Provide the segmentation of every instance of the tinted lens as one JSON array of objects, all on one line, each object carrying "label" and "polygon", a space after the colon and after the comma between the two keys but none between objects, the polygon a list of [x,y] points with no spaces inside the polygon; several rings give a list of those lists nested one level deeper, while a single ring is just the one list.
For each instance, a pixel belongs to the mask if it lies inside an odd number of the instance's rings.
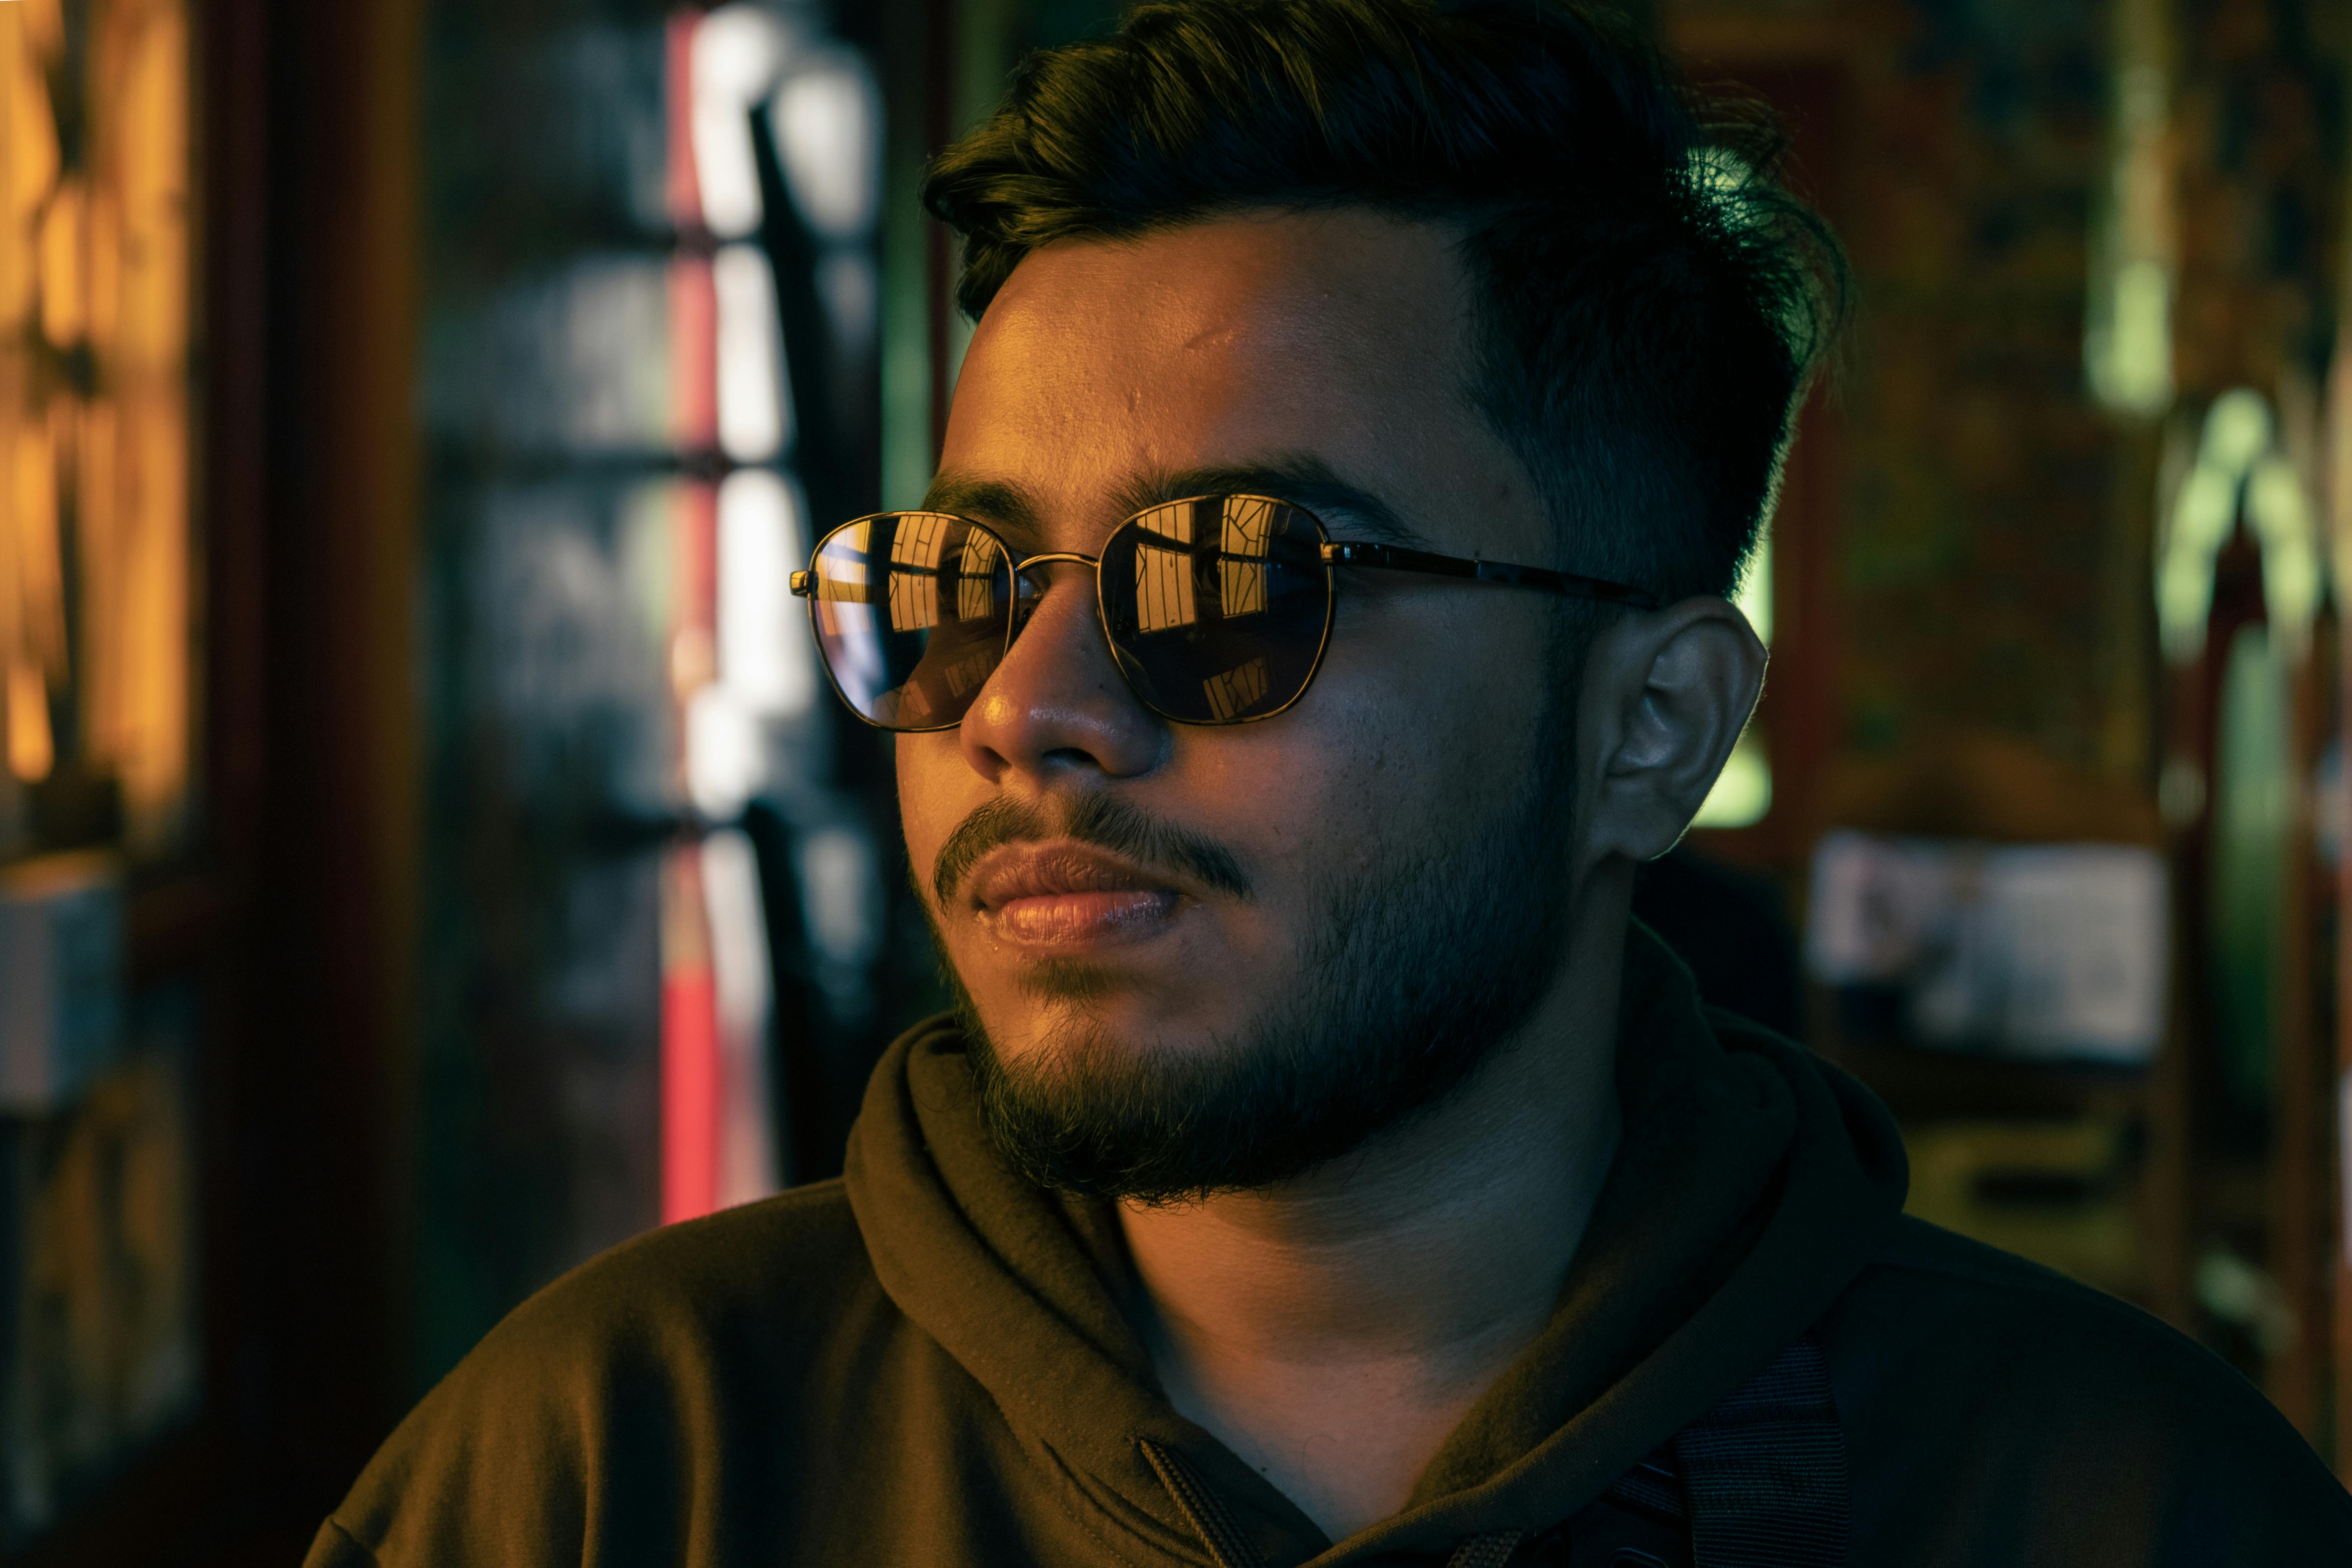
[{"label": "tinted lens", "polygon": [[1319,554],[1324,537],[1311,515],[1273,500],[1228,495],[1178,502],[1142,513],[1112,535],[1101,562],[1101,593],[1109,642],[1129,683],[1146,702],[1170,719],[1194,723],[1232,723],[1272,714],[1297,699],[1312,674],[1328,630],[1330,604],[1328,572]]},{"label": "tinted lens", "polygon": [[837,689],[855,710],[873,723],[898,731],[946,728],[959,722],[1006,650],[1012,589],[1010,564],[1003,544],[985,529],[953,516],[925,512],[886,513],[852,522],[828,535],[815,552],[812,607],[820,648]]}]

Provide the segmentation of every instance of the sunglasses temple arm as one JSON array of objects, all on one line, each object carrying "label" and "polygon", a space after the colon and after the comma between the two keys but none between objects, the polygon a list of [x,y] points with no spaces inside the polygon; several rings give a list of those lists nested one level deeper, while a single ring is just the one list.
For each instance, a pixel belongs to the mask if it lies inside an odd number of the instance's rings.
[{"label": "sunglasses temple arm", "polygon": [[1392,546],[1349,542],[1325,544],[1321,552],[1327,563],[1396,570],[1525,586],[1647,610],[1657,607],[1657,599],[1644,591],[1615,582],[1526,565],[1436,554]]}]

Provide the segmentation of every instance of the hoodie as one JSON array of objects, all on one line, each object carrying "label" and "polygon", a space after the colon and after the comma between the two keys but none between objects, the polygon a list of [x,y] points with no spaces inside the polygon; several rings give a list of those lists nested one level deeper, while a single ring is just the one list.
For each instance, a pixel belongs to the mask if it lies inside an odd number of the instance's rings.
[{"label": "hoodie", "polygon": [[1090,1564],[1211,1568],[1203,1511],[1271,1568],[1443,1563],[1470,1542],[1539,1535],[1572,1517],[1809,1335],[1820,1345],[1851,1461],[1853,1563],[1937,1565],[2352,1563],[2352,1501],[2277,1412],[2228,1366],[2144,1313],[2047,1271],[1901,1215],[1906,1173],[1893,1120],[1864,1089],[1796,1045],[1699,1005],[1686,970],[1638,926],[1629,934],[1617,1067],[1625,1134],[1550,1321],[1444,1440],[1399,1513],[1336,1543],[1262,1476],[1170,1405],[1118,1305],[1124,1264],[1111,1212],[1041,1191],[1012,1173],[985,1138],[962,1037],[943,1018],[901,1037],[877,1068],[841,1178],[644,1237],[586,1264],[521,1305],[404,1421],[317,1536],[310,1568],[424,1564]]}]

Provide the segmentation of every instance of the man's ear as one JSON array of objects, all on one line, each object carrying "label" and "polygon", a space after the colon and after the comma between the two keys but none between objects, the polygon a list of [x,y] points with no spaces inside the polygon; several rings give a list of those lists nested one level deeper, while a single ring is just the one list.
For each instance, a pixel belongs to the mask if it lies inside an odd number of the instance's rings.
[{"label": "man's ear", "polygon": [[1744,617],[1723,598],[1703,595],[1648,614],[1623,616],[1597,633],[1589,647],[1580,700],[1578,749],[1583,795],[1581,859],[1590,867],[1615,854],[1638,863],[1671,849],[1703,803],[1752,711],[1762,685],[1767,655]]}]

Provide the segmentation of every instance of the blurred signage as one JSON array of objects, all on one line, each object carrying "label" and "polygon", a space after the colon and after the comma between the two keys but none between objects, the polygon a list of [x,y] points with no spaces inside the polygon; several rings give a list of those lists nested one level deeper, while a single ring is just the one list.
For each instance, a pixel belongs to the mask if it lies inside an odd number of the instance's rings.
[{"label": "blurred signage", "polygon": [[1814,856],[1806,960],[1814,978],[1835,989],[1843,1033],[1866,1039],[2033,1058],[2138,1066],[2153,1058],[2161,1037],[2166,975],[2168,886],[2165,865],[2152,849],[2108,845],[2005,846],[1838,832],[1824,837]]},{"label": "blurred signage", "polygon": [[70,1103],[114,1058],[121,1037],[123,897],[117,864],[102,854],[49,856],[0,871],[0,1113],[31,1116],[54,1111]]}]

